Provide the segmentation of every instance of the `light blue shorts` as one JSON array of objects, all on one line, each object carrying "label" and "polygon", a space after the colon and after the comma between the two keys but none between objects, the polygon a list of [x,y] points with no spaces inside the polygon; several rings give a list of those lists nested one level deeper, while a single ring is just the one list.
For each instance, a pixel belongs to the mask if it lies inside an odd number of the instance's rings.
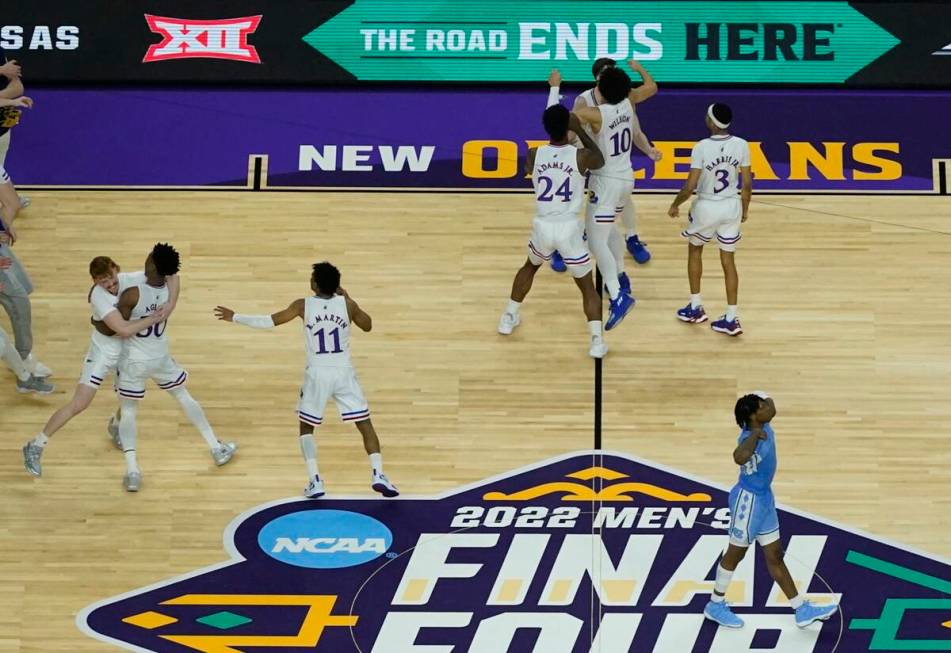
[{"label": "light blue shorts", "polygon": [[778,516],[772,491],[760,494],[751,492],[736,484],[731,491],[729,497],[729,504],[731,512],[731,519],[729,529],[729,539],[731,544],[741,547],[749,547],[755,541],[764,546],[778,540],[780,536]]}]

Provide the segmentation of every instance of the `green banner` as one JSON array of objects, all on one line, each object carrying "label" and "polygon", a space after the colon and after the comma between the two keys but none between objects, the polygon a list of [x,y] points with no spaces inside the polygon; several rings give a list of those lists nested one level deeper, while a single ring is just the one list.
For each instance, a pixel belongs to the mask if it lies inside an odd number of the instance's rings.
[{"label": "green banner", "polygon": [[590,81],[592,61],[602,56],[640,60],[659,81],[694,83],[840,83],[900,43],[894,36],[844,2],[653,1],[567,0],[482,0],[464,3],[458,0],[355,0],[354,4],[305,35],[302,40],[363,81],[543,81],[552,68],[558,68],[567,81]]}]

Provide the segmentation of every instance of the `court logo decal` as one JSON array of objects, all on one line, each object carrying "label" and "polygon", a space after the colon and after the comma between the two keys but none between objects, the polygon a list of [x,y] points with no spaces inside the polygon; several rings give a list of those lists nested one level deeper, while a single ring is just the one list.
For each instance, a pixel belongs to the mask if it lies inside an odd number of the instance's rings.
[{"label": "court logo decal", "polygon": [[770,578],[761,554],[747,555],[735,574],[727,596],[747,626],[738,630],[719,628],[700,614],[712,590],[715,565],[727,539],[727,488],[623,454],[576,452],[436,496],[379,500],[366,497],[326,497],[319,500],[287,499],[255,507],[234,520],[223,536],[228,561],[98,602],[77,615],[77,626],[91,637],[134,651],[229,653],[307,649],[327,653],[450,653],[528,652],[547,653],[745,653],[764,650],[785,653],[881,651],[951,651],[951,562],[779,505],[787,564],[801,592],[814,602],[841,600],[841,611],[829,621],[798,629],[786,600]]},{"label": "court logo decal", "polygon": [[261,63],[256,48],[247,42],[248,36],[256,30],[262,17],[261,15],[219,20],[194,20],[163,17],[145,14],[144,16],[151,31],[163,36],[163,41],[150,46],[142,61],[146,63],[176,59],[199,58],[222,59],[255,63]]}]

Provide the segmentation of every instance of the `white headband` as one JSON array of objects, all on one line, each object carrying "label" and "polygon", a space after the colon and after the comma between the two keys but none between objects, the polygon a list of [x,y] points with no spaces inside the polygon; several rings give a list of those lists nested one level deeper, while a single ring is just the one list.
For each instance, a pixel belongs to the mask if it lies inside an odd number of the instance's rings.
[{"label": "white headband", "polygon": [[714,104],[710,104],[708,108],[707,114],[713,124],[719,128],[724,129],[728,128],[730,123],[722,123],[715,117],[713,112]]}]

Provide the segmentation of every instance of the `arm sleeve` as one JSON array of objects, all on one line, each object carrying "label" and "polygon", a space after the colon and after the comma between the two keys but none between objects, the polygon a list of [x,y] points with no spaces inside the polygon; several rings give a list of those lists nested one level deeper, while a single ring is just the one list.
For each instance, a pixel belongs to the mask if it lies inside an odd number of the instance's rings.
[{"label": "arm sleeve", "polygon": [[234,322],[240,324],[253,328],[264,329],[272,328],[275,326],[271,315],[256,315],[236,314],[232,317]]}]

